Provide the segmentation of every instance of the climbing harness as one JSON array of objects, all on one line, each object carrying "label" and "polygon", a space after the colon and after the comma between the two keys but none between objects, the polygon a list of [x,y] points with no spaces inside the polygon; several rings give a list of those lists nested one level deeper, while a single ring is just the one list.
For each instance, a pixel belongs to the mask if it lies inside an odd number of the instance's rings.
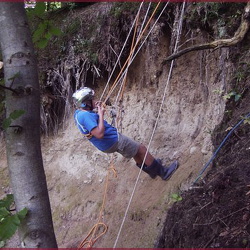
[{"label": "climbing harness", "polygon": [[[83,132],[87,132],[87,131],[83,126],[83,125],[79,123],[77,115],[79,114],[75,114],[75,119],[77,123],[77,124],[81,129]],[[84,137],[88,139],[88,140],[92,138],[92,135],[89,133],[82,133]],[[86,112],[87,111],[81,110],[82,112]]]},{"label": "climbing harness", "polygon": [[204,166],[200,172],[198,176],[195,180],[192,185],[196,184],[198,180],[202,177],[203,174],[215,158],[220,150],[223,146],[227,140],[229,138],[236,128],[238,128],[246,119],[250,118],[250,113],[247,115],[234,126],[225,137],[219,146],[213,154],[211,158],[209,160]]}]

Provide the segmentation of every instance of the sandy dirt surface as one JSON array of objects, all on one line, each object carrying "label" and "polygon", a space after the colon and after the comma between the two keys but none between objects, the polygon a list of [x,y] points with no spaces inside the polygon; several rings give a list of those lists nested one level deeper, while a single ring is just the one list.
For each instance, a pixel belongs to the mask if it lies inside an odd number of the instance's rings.
[{"label": "sandy dirt surface", "polygon": [[[219,60],[203,52],[202,55],[210,61],[210,71],[206,70],[207,64],[203,61],[195,64],[195,57],[189,56],[189,65],[193,65],[192,69],[184,76],[180,74],[186,67],[186,62],[180,60],[177,64],[170,83],[167,96],[150,150],[155,156],[161,158],[166,165],[174,159],[179,159],[180,166],[176,173],[169,181],[165,182],[159,178],[152,180],[144,172],[141,175],[119,238],[117,242],[117,247],[153,247],[157,237],[162,228],[166,212],[173,202],[170,196],[188,188],[202,167],[211,155],[213,149],[211,141],[211,132],[222,119],[224,110],[224,100],[212,90],[226,88],[224,80],[215,82]],[[60,247],[76,247],[85,237],[89,231],[97,222],[102,202],[105,184],[105,179],[109,166],[109,156],[96,150],[89,142],[82,138],[71,120],[65,130],[61,131],[57,137],[45,139],[43,146],[43,154],[53,212],[54,220],[58,242]],[[160,77],[153,77],[157,68],[150,67],[143,58],[150,57],[150,45],[135,63],[132,71],[129,76],[128,84],[124,98],[123,133],[147,145],[149,141],[156,119],[168,73],[167,66]],[[102,222],[106,223],[108,227],[107,233],[95,243],[95,247],[113,247],[137,178],[138,169],[132,160],[127,160],[116,153],[114,165],[117,171],[117,178],[110,179]],[[200,80],[201,70],[207,72]],[[160,58],[155,56],[155,66]],[[222,50],[218,52],[223,56],[226,52]],[[149,70],[147,72],[143,71],[146,66]],[[225,70],[228,65],[225,61]]]},{"label": "sandy dirt surface", "polygon": [[[225,100],[215,90],[227,91],[228,87],[227,82],[231,73],[231,64],[227,57],[228,49],[221,49],[211,53],[204,51],[192,53],[179,59],[175,64],[173,73],[167,88],[166,97],[153,140],[150,146],[150,152],[158,158],[162,159],[165,165],[177,158],[181,166],[167,183],[159,178],[153,180],[143,172],[140,177],[119,238],[117,242],[117,247],[135,248],[140,247],[153,247],[162,228],[166,213],[173,203],[171,195],[179,192],[188,189],[200,170],[212,154],[213,148],[211,137],[212,131],[222,120],[225,109]],[[76,247],[85,237],[98,220],[105,188],[105,180],[109,167],[109,156],[97,150],[85,140],[77,130],[71,118],[57,136],[43,138],[42,147],[44,163],[48,184],[56,235],[59,247]],[[169,38],[156,33],[137,57],[130,70],[125,91],[123,105],[124,115],[122,121],[122,133],[144,144],[148,145],[156,120],[169,73],[169,65],[159,66],[168,53]],[[113,247],[135,184],[139,170],[132,160],[127,160],[115,153],[114,165],[118,176],[110,179],[107,194],[105,209],[101,219],[108,227],[108,232],[95,243],[94,247]],[[4,156],[4,149],[1,149],[1,180],[1,195],[10,191],[8,187],[6,162]],[[97,95],[101,95],[104,84],[100,81],[96,90]],[[10,247],[15,247],[16,242],[10,243]],[[115,98],[115,93],[111,98],[112,103]]]}]

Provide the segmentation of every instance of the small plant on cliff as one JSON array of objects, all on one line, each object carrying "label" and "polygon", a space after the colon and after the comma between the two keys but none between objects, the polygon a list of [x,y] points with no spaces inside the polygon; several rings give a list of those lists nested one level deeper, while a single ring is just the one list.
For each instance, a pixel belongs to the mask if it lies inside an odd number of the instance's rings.
[{"label": "small plant on cliff", "polygon": [[175,193],[171,195],[171,199],[175,202],[183,201],[182,200],[182,198],[180,194],[176,193]]},{"label": "small plant on cliff", "polygon": [[244,124],[249,124],[250,126],[250,117],[246,118],[242,117],[244,120]]}]

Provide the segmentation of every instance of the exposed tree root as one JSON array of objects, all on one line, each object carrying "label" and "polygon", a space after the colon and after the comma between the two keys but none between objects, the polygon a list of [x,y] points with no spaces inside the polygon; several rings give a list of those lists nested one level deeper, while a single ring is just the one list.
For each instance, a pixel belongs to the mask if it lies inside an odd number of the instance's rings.
[{"label": "exposed tree root", "polygon": [[209,49],[217,49],[223,47],[229,47],[235,45],[240,42],[242,41],[249,29],[250,25],[250,2],[248,2],[245,8],[244,15],[243,13],[241,24],[237,30],[232,38],[226,39],[221,39],[208,43],[197,45],[190,47],[184,49],[176,53],[175,53],[168,57],[162,62],[164,66],[167,62],[177,58],[189,52],[193,51]]}]

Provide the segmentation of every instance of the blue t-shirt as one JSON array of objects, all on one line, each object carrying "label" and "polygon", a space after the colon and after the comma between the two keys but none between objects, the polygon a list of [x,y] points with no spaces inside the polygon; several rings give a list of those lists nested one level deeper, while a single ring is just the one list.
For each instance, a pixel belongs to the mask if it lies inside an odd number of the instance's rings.
[{"label": "blue t-shirt", "polygon": [[[99,116],[98,114],[92,111],[86,111],[76,110],[74,116],[78,129],[84,134],[89,134],[94,128],[98,126]],[[89,139],[91,143],[101,151],[105,151],[112,147],[118,140],[118,134],[117,129],[112,126],[109,124],[104,120],[104,128],[105,126],[104,136],[101,140],[93,136]]]}]

